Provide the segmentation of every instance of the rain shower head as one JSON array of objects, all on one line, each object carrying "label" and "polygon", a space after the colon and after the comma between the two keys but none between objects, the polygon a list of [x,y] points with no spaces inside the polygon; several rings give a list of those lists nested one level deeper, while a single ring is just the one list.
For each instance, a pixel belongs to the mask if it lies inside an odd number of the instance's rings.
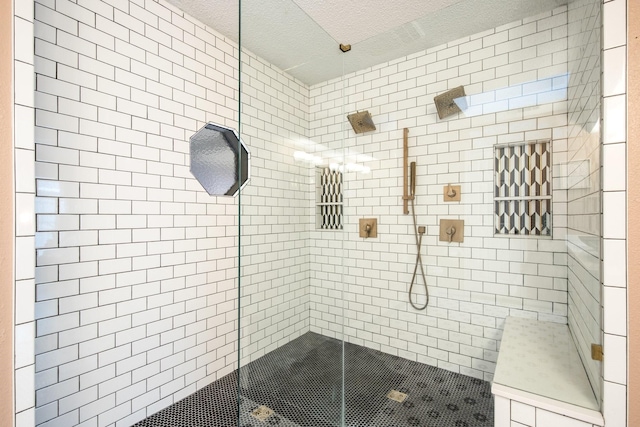
[{"label": "rain shower head", "polygon": [[363,111],[348,115],[347,117],[355,133],[358,134],[370,131],[376,130],[375,124],[373,122],[371,116],[368,111]]},{"label": "rain shower head", "polygon": [[459,86],[435,97],[434,100],[439,118],[442,119],[459,112],[466,108],[466,102],[464,88],[463,86]]}]

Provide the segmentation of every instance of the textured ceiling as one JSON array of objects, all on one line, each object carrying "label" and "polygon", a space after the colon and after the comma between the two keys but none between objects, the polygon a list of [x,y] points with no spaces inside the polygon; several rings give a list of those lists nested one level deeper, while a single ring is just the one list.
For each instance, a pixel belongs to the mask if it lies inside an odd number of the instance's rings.
[{"label": "textured ceiling", "polygon": [[363,0],[292,0],[336,41],[348,44],[355,44],[409,22],[417,18],[435,12],[463,0]]},{"label": "textured ceiling", "polygon": [[[324,0],[241,0],[242,46],[309,85],[321,82],[355,71],[360,70],[501,25],[546,11],[567,3],[566,0]],[[239,0],[167,0],[172,4],[237,42],[239,38]],[[338,48],[338,43],[352,44],[352,51],[343,54]]]}]

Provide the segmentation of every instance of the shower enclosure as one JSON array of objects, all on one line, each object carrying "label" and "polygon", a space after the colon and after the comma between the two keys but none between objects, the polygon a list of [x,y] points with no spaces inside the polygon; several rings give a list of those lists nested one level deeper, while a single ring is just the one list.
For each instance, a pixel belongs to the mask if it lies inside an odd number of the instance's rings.
[{"label": "shower enclosure", "polygon": [[[516,317],[568,324],[597,401],[610,421],[624,417],[626,388],[625,174],[626,146],[626,0],[420,0],[343,2],[303,0],[241,0],[239,10],[224,0],[14,0],[15,82],[14,110],[15,218],[15,412],[18,425],[188,425],[196,419],[220,425],[263,425],[316,426],[491,425],[490,389],[505,329]],[[190,164],[192,146],[199,146],[229,179],[223,189],[207,187],[211,164]],[[426,310],[417,310],[427,301],[421,274],[411,290],[419,247],[430,298]],[[591,359],[591,344],[607,346],[604,363]],[[203,131],[217,130],[219,149],[210,147]],[[234,132],[245,145],[228,146]]]},{"label": "shower enclosure", "polygon": [[[462,379],[492,381],[504,318],[516,316],[569,324],[596,396],[601,399],[601,365],[589,358],[590,344],[601,343],[600,260],[600,54],[601,2],[590,0],[452,2],[355,40],[340,39],[339,23],[348,26],[351,15],[334,24],[314,2],[242,0],[240,6],[240,134],[252,153],[251,180],[237,198],[239,239],[229,250],[239,249],[238,326],[239,425],[267,422],[296,426],[381,425],[420,425],[422,416],[432,416],[453,425],[481,425],[492,420],[478,416],[469,424],[454,416],[465,411],[464,395],[450,412],[435,410],[422,386],[437,394],[437,386],[420,380],[434,366],[442,370],[428,378],[442,378],[452,372],[464,375],[446,380],[462,390]],[[425,227],[421,253],[431,300],[425,311],[413,309],[408,295],[417,253],[412,218],[403,212],[403,132],[408,129],[408,157],[416,162],[415,211],[418,226]],[[433,98],[462,85],[465,96],[458,98],[462,111],[440,119]],[[367,109],[377,130],[356,134],[346,116]],[[441,239],[442,220],[463,220],[464,242]],[[377,237],[362,236],[360,223],[375,218]],[[425,292],[415,285],[413,298],[424,304]],[[459,186],[459,199],[447,200],[453,186]],[[406,394],[405,401],[393,402],[393,391]],[[414,405],[426,405],[418,417],[410,411]],[[356,16],[352,25],[367,28]],[[352,45],[345,53],[339,44]]]}]

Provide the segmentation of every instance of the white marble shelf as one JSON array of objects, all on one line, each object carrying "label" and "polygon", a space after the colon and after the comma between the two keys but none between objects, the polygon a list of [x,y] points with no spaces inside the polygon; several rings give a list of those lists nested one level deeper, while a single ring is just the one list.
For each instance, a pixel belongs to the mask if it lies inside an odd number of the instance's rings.
[{"label": "white marble shelf", "polygon": [[506,318],[492,389],[494,394],[594,424],[603,425],[603,419],[597,402],[567,325],[513,317]]}]

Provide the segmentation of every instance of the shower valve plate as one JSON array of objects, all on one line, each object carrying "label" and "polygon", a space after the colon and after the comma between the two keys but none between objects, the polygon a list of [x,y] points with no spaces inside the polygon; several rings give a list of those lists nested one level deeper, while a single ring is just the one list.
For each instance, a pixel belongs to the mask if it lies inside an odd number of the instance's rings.
[{"label": "shower valve plate", "polygon": [[[464,242],[464,220],[442,219],[440,221],[440,230],[439,241],[448,242],[455,242],[460,243]],[[447,231],[452,226],[455,230],[451,237],[447,233]]]},{"label": "shower valve plate", "polygon": [[[360,218],[359,221],[359,236],[365,238],[374,238],[378,237],[377,234],[377,218]],[[367,231],[367,226],[369,227],[368,232]]]},{"label": "shower valve plate", "polygon": [[402,403],[408,396],[407,394],[400,392],[396,390],[390,390],[387,395],[386,397],[397,402],[398,402]]},{"label": "shower valve plate", "polygon": [[461,185],[447,185],[443,187],[443,201],[446,202],[461,201]]},{"label": "shower valve plate", "polygon": [[257,408],[251,412],[252,416],[260,421],[263,421],[270,417],[270,416],[274,414],[274,411],[266,406],[262,405]]}]

